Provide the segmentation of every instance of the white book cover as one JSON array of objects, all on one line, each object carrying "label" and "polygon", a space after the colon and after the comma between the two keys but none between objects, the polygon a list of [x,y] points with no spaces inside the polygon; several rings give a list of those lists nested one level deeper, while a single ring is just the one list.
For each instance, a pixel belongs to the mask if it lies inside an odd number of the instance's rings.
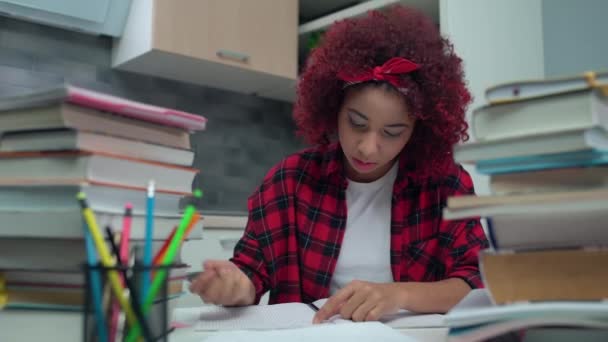
[{"label": "white book cover", "polygon": [[522,100],[545,96],[553,94],[559,94],[587,89],[594,87],[602,87],[608,86],[608,71],[601,71],[599,72],[587,72],[583,74],[560,77],[542,79],[524,80],[509,82],[488,87],[485,92],[486,99],[491,103],[500,103],[508,101],[513,101]]},{"label": "white book cover", "polygon": [[599,126],[608,131],[608,95],[600,91],[588,90],[536,98],[529,100],[486,105],[473,110],[471,120],[471,133],[479,141],[488,141],[547,133],[578,129],[588,129]]}]

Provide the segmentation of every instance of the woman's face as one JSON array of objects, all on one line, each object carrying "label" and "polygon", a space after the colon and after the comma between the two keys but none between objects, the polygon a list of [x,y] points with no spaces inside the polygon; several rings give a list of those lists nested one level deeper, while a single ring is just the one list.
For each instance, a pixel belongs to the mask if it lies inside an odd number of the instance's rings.
[{"label": "woman's face", "polygon": [[338,115],[338,128],[339,140],[345,155],[346,163],[346,174],[349,179],[359,182],[370,182],[378,179],[388,172],[397,157],[411,137],[416,120],[409,112],[405,99],[401,94],[395,91],[390,91],[383,87],[365,86],[357,89],[347,90],[343,104]]}]

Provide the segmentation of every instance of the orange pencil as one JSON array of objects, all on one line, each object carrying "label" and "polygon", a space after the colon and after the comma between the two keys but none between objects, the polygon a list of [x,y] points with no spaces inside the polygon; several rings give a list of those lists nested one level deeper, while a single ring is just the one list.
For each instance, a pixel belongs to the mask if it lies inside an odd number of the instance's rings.
[{"label": "orange pencil", "polygon": [[[165,254],[171,240],[172,240],[178,226],[175,226],[171,232],[169,236],[165,241],[161,248],[157,253],[153,260],[153,265],[159,265],[161,261]],[[199,213],[195,213],[192,218],[186,230],[185,234],[186,238],[190,233],[196,224],[199,220],[201,215]]]}]

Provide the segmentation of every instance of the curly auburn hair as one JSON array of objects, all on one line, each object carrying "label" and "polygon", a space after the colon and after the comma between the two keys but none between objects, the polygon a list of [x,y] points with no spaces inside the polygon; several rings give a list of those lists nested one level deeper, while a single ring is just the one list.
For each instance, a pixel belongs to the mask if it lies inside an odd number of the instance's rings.
[{"label": "curly auburn hair", "polygon": [[441,36],[435,24],[421,12],[400,6],[394,6],[385,12],[373,11],[364,17],[340,21],[331,26],[322,39],[321,44],[311,52],[299,81],[293,115],[298,129],[296,133],[312,144],[326,144],[337,131],[337,116],[343,101],[345,91],[343,82],[336,77],[339,71],[355,72],[381,65],[393,57],[403,57],[421,65],[420,69],[402,77],[402,84],[407,90],[406,100],[411,114],[418,120],[411,138],[402,153],[414,166],[419,176],[433,176],[442,174],[446,167],[453,165],[452,148],[458,142],[468,140],[467,125],[465,118],[466,109],[471,100],[471,96],[465,85],[460,58],[456,55],[450,42]]}]

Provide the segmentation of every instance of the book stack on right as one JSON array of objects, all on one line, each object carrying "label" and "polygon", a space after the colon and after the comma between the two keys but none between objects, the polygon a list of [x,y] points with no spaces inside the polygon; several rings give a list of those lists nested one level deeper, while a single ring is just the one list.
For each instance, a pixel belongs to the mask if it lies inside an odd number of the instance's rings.
[{"label": "book stack on right", "polygon": [[[479,217],[487,219],[488,236],[491,248],[480,253],[479,260],[482,277],[493,304],[502,307],[524,303],[531,305],[554,303],[574,305],[579,309],[575,314],[552,324],[583,329],[580,320],[598,324],[589,326],[608,328],[608,314],[586,316],[586,308],[592,311],[599,305],[607,308],[608,288],[608,150],[608,72],[591,72],[564,78],[514,82],[488,88],[486,94],[487,104],[473,111],[471,126],[476,142],[457,146],[453,153],[457,162],[474,164],[478,173],[488,175],[491,194],[486,196],[462,196],[449,198],[443,219],[449,220]],[[543,318],[550,317],[553,311],[558,316],[560,309],[542,313]],[[462,335],[463,330],[452,330],[451,336]],[[526,326],[510,327],[525,331]]]}]

